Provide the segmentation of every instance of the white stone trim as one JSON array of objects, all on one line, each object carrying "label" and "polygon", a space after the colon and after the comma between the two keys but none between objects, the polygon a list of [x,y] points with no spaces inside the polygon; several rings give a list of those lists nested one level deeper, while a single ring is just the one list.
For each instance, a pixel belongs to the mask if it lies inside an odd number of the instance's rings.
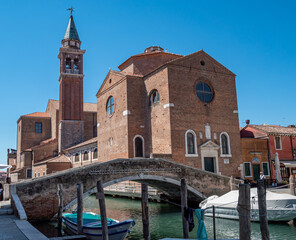
[{"label": "white stone trim", "polygon": [[174,103],[167,103],[169,104],[164,104],[163,107],[165,108],[174,107]]},{"label": "white stone trim", "polygon": [[[185,134],[185,157],[198,157],[197,144],[197,140],[196,133],[192,130],[190,129],[186,131]],[[187,135],[188,133],[192,133],[194,137],[194,142],[195,154],[189,154],[188,151],[187,139]]]},{"label": "white stone trim", "polygon": [[218,151],[216,149],[212,149],[206,148],[208,149],[201,149],[201,156],[202,166],[202,170],[205,170],[204,158],[207,157],[215,158],[214,159],[214,173],[219,173],[219,168],[218,155]]},{"label": "white stone trim", "polygon": [[233,110],[233,113],[238,113],[238,110]]},{"label": "white stone trim", "polygon": [[205,135],[206,139],[210,140],[211,138],[211,128],[209,124],[207,123],[205,127]]},{"label": "white stone trim", "polygon": [[[221,132],[220,135],[220,156],[223,157],[232,157],[231,153],[230,142],[230,138],[227,132]],[[222,149],[222,140],[221,138],[223,134],[227,137],[228,153],[229,154],[223,154]]]},{"label": "white stone trim", "polygon": [[[141,138],[142,142],[143,156],[144,158],[145,156],[145,149],[144,138],[140,135],[135,135],[133,139],[133,144],[134,158],[136,158],[135,154],[136,156],[135,141],[135,140],[137,137]],[[143,158],[141,157],[136,157],[139,158]]]},{"label": "white stone trim", "polygon": [[131,114],[132,113],[128,110],[124,110],[123,112],[123,116],[126,116]]}]

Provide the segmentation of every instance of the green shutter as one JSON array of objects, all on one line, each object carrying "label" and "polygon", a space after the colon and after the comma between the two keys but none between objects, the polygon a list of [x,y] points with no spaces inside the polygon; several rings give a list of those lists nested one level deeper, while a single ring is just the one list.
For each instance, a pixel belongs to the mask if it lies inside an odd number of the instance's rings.
[{"label": "green shutter", "polygon": [[250,163],[244,163],[245,175],[246,176],[251,176],[251,174]]},{"label": "green shutter", "polygon": [[263,170],[263,174],[266,176],[269,176],[268,167],[268,163],[262,163]]}]

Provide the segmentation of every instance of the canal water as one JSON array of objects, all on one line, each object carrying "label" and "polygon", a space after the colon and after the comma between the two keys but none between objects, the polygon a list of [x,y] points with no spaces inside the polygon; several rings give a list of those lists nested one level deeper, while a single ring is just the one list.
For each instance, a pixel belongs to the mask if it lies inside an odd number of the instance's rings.
[{"label": "canal water", "polygon": [[[175,238],[182,238],[182,228],[181,211],[180,207],[167,203],[163,203],[149,202],[150,226],[151,240],[157,240],[168,237]],[[136,224],[127,239],[132,240],[142,240],[142,228],[141,201],[127,198],[115,198],[106,196],[107,217],[122,221],[128,219],[134,219]],[[222,239],[238,239],[239,235],[239,221],[222,219],[216,219],[216,237]],[[296,239],[296,227],[284,223],[282,224],[269,224],[270,239],[277,240],[289,240]],[[84,211],[91,211],[99,214],[99,204],[94,194],[84,199]],[[33,225],[50,238],[57,234],[56,233],[55,224],[36,223]],[[252,223],[252,240],[261,239],[259,223]],[[213,238],[213,231],[212,218],[206,217],[205,220],[205,224],[209,238]],[[195,227],[190,234],[190,238],[195,239],[198,225],[196,217],[195,220]]]},{"label": "canal water", "polygon": [[[180,207],[167,203],[163,203],[149,202],[150,226],[151,240],[158,240],[167,237],[182,238],[182,226],[181,211]],[[129,240],[138,240],[142,239],[142,229],[141,200],[134,200],[127,198],[120,198],[106,197],[107,215],[108,217],[123,221],[123,220],[131,218],[135,220],[136,224],[132,230],[131,234],[128,237]],[[222,239],[239,239],[239,225],[238,221],[221,219],[216,219],[216,237]],[[296,227],[286,224],[269,224],[270,239],[279,240],[288,240],[296,239]],[[93,194],[84,200],[84,211],[92,211],[99,214],[99,205],[97,200]],[[252,223],[252,240],[261,239],[260,230],[260,223]],[[213,238],[213,231],[212,218],[206,217],[205,224],[209,238]],[[197,219],[195,217],[195,227],[190,234],[191,238],[195,239],[198,225]]]}]

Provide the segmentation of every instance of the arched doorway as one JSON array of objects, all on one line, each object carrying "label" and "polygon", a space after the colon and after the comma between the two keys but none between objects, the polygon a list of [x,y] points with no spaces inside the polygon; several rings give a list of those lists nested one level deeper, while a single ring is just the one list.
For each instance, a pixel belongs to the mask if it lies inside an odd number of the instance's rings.
[{"label": "arched doorway", "polygon": [[142,136],[138,135],[137,134],[134,138],[134,157],[143,157],[145,156],[144,143],[144,138]]}]

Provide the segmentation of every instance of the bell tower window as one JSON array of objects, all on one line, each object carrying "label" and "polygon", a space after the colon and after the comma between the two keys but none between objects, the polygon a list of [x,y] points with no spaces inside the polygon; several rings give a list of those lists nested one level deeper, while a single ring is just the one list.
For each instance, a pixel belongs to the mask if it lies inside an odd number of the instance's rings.
[{"label": "bell tower window", "polygon": [[71,59],[70,58],[66,58],[66,66],[65,67],[66,73],[71,73]]},{"label": "bell tower window", "polygon": [[74,61],[73,71],[74,69],[74,74],[79,74],[79,61],[80,60],[76,59]]}]

